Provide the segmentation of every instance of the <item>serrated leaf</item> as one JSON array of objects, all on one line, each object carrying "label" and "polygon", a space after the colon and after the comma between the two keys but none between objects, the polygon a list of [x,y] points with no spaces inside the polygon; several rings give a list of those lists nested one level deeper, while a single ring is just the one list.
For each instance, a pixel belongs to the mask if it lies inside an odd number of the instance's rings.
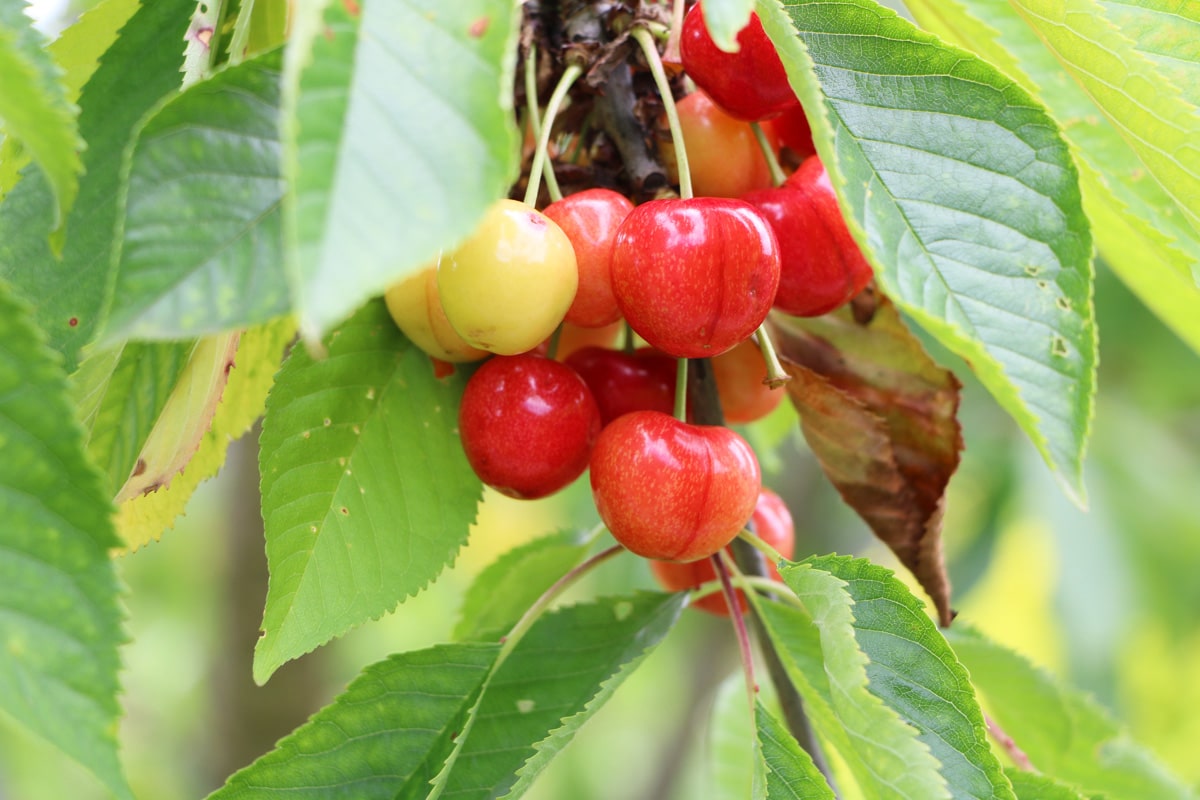
[{"label": "serrated leaf", "polygon": [[[96,69],[98,59],[114,40],[118,31],[139,6],[137,0],[102,0],[86,11],[53,42],[47,48],[61,70],[59,81],[63,88],[65,102],[74,105],[78,100],[81,89]],[[20,171],[30,162],[29,155],[16,139],[6,139],[0,143],[0,200],[18,183]]]},{"label": "serrated leaf", "polygon": [[519,798],[551,760],[671,629],[683,607],[684,595],[641,593],[626,597],[607,598],[550,612],[532,626],[490,680],[460,751],[453,757],[441,796],[442,800],[473,798]]},{"label": "serrated leaf", "polygon": [[1108,800],[1191,799],[1195,795],[1129,736],[1094,699],[1059,682],[1012,651],[987,639],[983,634],[959,622],[946,635],[958,657],[970,671],[973,684],[988,702],[990,713],[1027,756],[1034,767],[1089,794],[1102,793]]},{"label": "serrated leaf", "polygon": [[963,443],[957,415],[961,385],[951,372],[936,365],[887,299],[881,297],[867,321],[860,321],[847,311],[807,320],[779,318],[773,329],[775,343],[786,370],[793,378],[786,388],[798,412],[805,437],[823,469],[843,497],[910,570],[933,600],[942,625],[951,624],[950,587],[942,553],[941,532],[946,486],[958,466]]},{"label": "serrated leaf", "polygon": [[1174,202],[1152,176],[1148,175],[1136,154],[1081,87],[1069,78],[1062,66],[1006,0],[909,0],[908,6],[923,26],[993,62],[1044,103],[1062,124],[1064,137],[1073,145],[1079,166],[1084,208],[1090,220],[1099,252],[1131,289],[1183,339],[1200,353],[1200,291],[1193,270],[1200,261],[1200,241]]},{"label": "serrated leaf", "polygon": [[0,482],[0,548],[6,553],[0,560],[0,706],[19,722],[92,771],[116,797],[133,799],[118,762],[115,732],[118,718],[118,647],[124,639],[118,602],[118,583],[107,549],[117,544],[110,520],[111,506],[100,476],[84,455],[83,436],[69,400],[68,385],[58,360],[30,321],[28,310],[0,283]]},{"label": "serrated leaf", "polygon": [[5,88],[0,94],[0,128],[6,137],[20,142],[45,175],[55,198],[54,226],[58,233],[78,191],[78,177],[83,165],[78,154],[84,145],[78,131],[75,106],[67,100],[59,69],[45,48],[41,35],[32,27],[32,21],[24,12],[24,3],[0,2],[0,82]]},{"label": "serrated leaf", "polygon": [[1098,0],[1105,16],[1112,21],[1119,31],[1133,42],[1135,49],[1153,62],[1160,74],[1175,87],[1192,106],[1200,106],[1200,8],[1193,3],[1181,3],[1176,0]]},{"label": "serrated leaf", "polygon": [[371,2],[354,3],[325,1],[297,5],[285,63],[283,94],[284,173],[289,185],[284,208],[286,261],[303,338],[312,342],[368,298],[431,259],[439,249],[465,238],[490,203],[505,195],[518,170],[517,134],[511,111],[518,6],[509,0]]},{"label": "serrated leaf", "polygon": [[[1094,0],[1011,0],[1012,4],[1120,132],[1148,170],[1174,200],[1196,231],[1200,233],[1200,150],[1194,145],[1200,137],[1200,111],[1160,72],[1155,61],[1142,52],[1106,18],[1102,5]],[[1194,77],[1197,73],[1195,63],[1186,71]]]},{"label": "serrated leaf", "polygon": [[282,319],[244,331],[239,338],[235,362],[211,425],[202,438],[198,449],[183,473],[175,477],[169,485],[149,494],[135,496],[119,505],[116,520],[117,531],[128,550],[135,550],[151,541],[155,541],[174,524],[199,484],[215,475],[224,463],[229,444],[247,433],[262,414],[268,393],[286,346],[294,337],[295,323],[289,318]]},{"label": "serrated leaf", "polygon": [[548,535],[523,544],[503,554],[479,574],[465,594],[459,620],[453,632],[454,640],[485,640],[502,635],[520,618],[524,611],[561,577],[582,561],[588,550],[588,541],[581,532],[567,530]]},{"label": "serrated leaf", "polygon": [[1005,773],[1012,784],[1017,800],[1088,800],[1084,796],[1068,786],[1043,775],[1013,768],[1006,768]]},{"label": "serrated leaf", "polygon": [[326,339],[327,356],[317,361],[303,348],[295,348],[280,371],[268,400],[260,446],[261,485],[270,578],[262,635],[255,649],[254,679],[264,682],[278,666],[371,619],[381,616],[434,579],[464,544],[483,488],[463,454],[457,431],[458,405],[465,379],[461,370],[446,379],[435,378],[430,359],[400,334],[381,300],[370,303]]},{"label": "serrated leaf", "polygon": [[707,727],[706,756],[705,763],[708,775],[705,797],[709,800],[744,800],[754,783],[755,764],[758,754],[750,745],[754,740],[754,730],[746,700],[745,677],[739,672],[730,676],[720,684],[715,694]]},{"label": "serrated leaf", "polygon": [[275,749],[229,778],[224,787],[211,795],[209,800],[252,800],[286,795],[297,799],[390,800],[405,788],[425,787],[449,755],[500,649],[496,644],[455,644],[392,656],[365,669],[334,702],[317,713],[309,722],[279,742]]},{"label": "serrated leaf", "polygon": [[53,226],[53,197],[41,174],[28,173],[0,204],[0,277],[11,282],[18,292],[33,303],[35,320],[48,335],[51,346],[63,354],[65,370],[72,373],[78,364],[80,349],[93,339],[108,289],[122,157],[131,132],[144,114],[165,95],[179,86],[180,41],[195,3],[187,0],[158,0],[142,5],[124,26],[119,37],[103,56],[80,96],[79,132],[88,145],[83,154],[84,171],[77,198],[66,223],[68,234],[60,260],[51,252],[47,237]]},{"label": "serrated leaf", "polygon": [[153,343],[131,342],[87,357],[72,378],[72,390],[87,436],[86,443],[88,454],[106,475],[108,496],[113,497],[128,478],[145,443],[187,364],[195,346],[195,342]]},{"label": "serrated leaf", "polygon": [[838,751],[866,796],[918,800],[947,800],[952,796],[927,745],[919,740],[920,732],[902,720],[898,712],[886,705],[868,689],[867,656],[855,638],[853,605],[844,582],[826,572],[803,565],[785,569],[784,578],[806,607],[809,614],[773,601],[759,601],[766,633],[774,643],[783,664],[803,698],[815,730]]},{"label": "serrated leaf", "polygon": [[115,502],[121,503],[138,496],[152,493],[170,485],[176,476],[181,473],[195,455],[205,434],[209,430],[232,369],[240,332],[204,337],[189,350],[186,366],[182,369],[136,458],[131,472],[115,494]]},{"label": "serrated leaf", "polygon": [[1026,431],[1071,496],[1082,503],[1082,458],[1089,430],[1095,385],[1096,340],[1092,306],[1091,239],[1080,202],[1076,169],[1053,121],[1025,91],[985,62],[941,42],[869,0],[793,0],[784,7],[762,0],[757,9],[811,118],[815,143],[838,191],[849,226],[871,260],[884,291],[909,315],[972,365],[982,383]]},{"label": "serrated leaf", "polygon": [[767,797],[771,800],[835,800],[835,795],[808,753],[804,751],[786,727],[769,712],[760,700],[756,705],[757,740],[766,767]]},{"label": "serrated leaf", "polygon": [[142,126],[128,156],[122,241],[110,314],[105,326],[106,338],[182,338],[246,327],[285,313],[289,307],[288,288],[282,266],[281,201],[284,189],[279,164],[278,118],[281,52],[276,51],[222,71],[165,102]]},{"label": "serrated leaf", "polygon": [[706,28],[714,42],[720,49],[731,52],[736,52],[738,48],[736,40],[737,35],[748,23],[754,8],[754,0],[707,0],[703,5],[702,11]]}]

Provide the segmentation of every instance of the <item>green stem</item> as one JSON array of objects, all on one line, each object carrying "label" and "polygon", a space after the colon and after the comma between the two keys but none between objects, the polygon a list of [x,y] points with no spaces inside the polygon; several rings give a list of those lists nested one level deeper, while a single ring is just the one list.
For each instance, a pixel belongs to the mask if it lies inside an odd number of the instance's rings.
[{"label": "green stem", "polygon": [[653,35],[644,27],[639,26],[633,30],[632,35],[641,47],[644,53],[662,100],[667,118],[675,151],[680,183],[680,195],[684,200],[694,197],[689,165],[678,115],[669,81],[666,77]]},{"label": "green stem", "polygon": [[547,349],[547,359],[551,360],[555,360],[556,358],[563,330],[563,324],[561,323],[555,329],[550,338]]},{"label": "green stem", "polygon": [[756,331],[756,335],[760,350],[767,367],[767,375],[764,382],[772,389],[779,389],[792,379],[784,369],[779,359],[768,331],[767,324],[765,320]]},{"label": "green stem", "polygon": [[584,71],[579,64],[569,64],[563,73],[547,105],[540,132],[524,200],[527,205],[535,206],[540,188],[540,180],[542,171],[549,166],[546,162],[550,134],[557,114],[570,88]]},{"label": "green stem", "polygon": [[784,183],[787,177],[780,164],[776,153],[767,138],[764,130],[759,122],[751,122],[751,127],[768,167],[772,180],[773,185],[777,187]]},{"label": "green stem", "polygon": [[[524,66],[524,80],[530,126],[535,140],[540,140],[542,128],[538,103],[538,93],[536,73],[537,47],[531,44],[527,53]],[[549,193],[552,201],[562,200],[562,194],[552,165],[547,158],[543,171]]]},{"label": "green stem", "polygon": [[686,422],[687,392],[688,368],[688,358],[677,358],[677,371],[674,404],[674,414],[675,418],[682,422]]},{"label": "green stem", "polygon": [[663,54],[664,58],[676,63],[681,62],[680,45],[685,9],[685,0],[673,0],[670,30]]},{"label": "green stem", "polygon": [[756,534],[748,529],[744,529],[738,534],[738,538],[746,542],[762,553],[768,559],[770,563],[776,563],[781,560],[785,560],[781,554],[773,547]]}]

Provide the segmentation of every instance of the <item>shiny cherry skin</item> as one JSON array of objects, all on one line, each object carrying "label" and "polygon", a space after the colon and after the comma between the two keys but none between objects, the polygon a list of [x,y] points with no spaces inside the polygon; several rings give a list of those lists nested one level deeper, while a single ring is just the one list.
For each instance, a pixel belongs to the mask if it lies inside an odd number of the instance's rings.
[{"label": "shiny cherry skin", "polygon": [[[795,538],[793,519],[783,500],[771,490],[764,488],[760,494],[751,519],[756,534],[789,561],[794,556]],[[680,591],[689,590],[715,579],[717,575],[710,558],[684,564],[664,561],[650,561],[651,570],[660,586],[669,591]],[[693,603],[693,607],[718,616],[729,616],[729,607],[722,592],[708,595]],[[767,563],[768,576],[777,581],[782,579],[775,563]],[[743,591],[737,590],[739,612],[745,613],[747,603]]]},{"label": "shiny cherry skin", "polygon": [[681,57],[684,68],[693,81],[730,115],[746,121],[762,120],[778,114],[797,102],[782,63],[757,14],[752,12],[748,25],[735,37],[740,49],[734,53],[723,52],[711,38],[703,17],[703,3],[698,3],[685,15],[680,38]]},{"label": "shiny cherry skin", "polygon": [[801,105],[797,104],[782,112],[779,116],[765,123],[764,126],[779,144],[790,149],[801,161],[817,153],[812,137],[812,132],[806,115]]},{"label": "shiny cherry skin", "polygon": [[723,414],[726,422],[732,424],[746,424],[765,417],[777,408],[786,393],[781,389],[772,389],[764,382],[767,376],[767,366],[757,342],[752,337],[711,361]]},{"label": "shiny cherry skin", "polygon": [[574,481],[587,467],[591,451],[601,427],[598,407],[582,378],[566,365],[533,354],[493,358],[482,365],[467,382],[460,405],[459,428],[464,451],[474,471],[484,483],[513,498],[531,499],[550,495]]},{"label": "shiny cherry skin", "polygon": [[435,262],[395,284],[385,292],[385,302],[391,316],[405,336],[420,349],[436,360],[453,363],[475,361],[488,357],[488,352],[473,347],[459,336],[447,319],[438,293]]},{"label": "shiny cherry skin", "polygon": [[620,320],[620,313],[613,295],[611,277],[611,256],[617,229],[634,207],[632,202],[623,195],[609,189],[593,188],[569,196],[547,206],[543,213],[560,226],[570,240],[575,252],[579,276],[575,298],[565,316],[566,321],[582,327],[599,328]]},{"label": "shiny cherry skin", "polygon": [[820,316],[842,306],[864,289],[873,276],[872,270],[845,224],[829,177],[818,157],[812,156],[779,188],[749,193],[743,198],[755,206],[769,221],[776,234],[781,250],[781,275],[774,306],[785,313],[802,317]]},{"label": "shiny cherry skin", "polygon": [[739,200],[721,198],[659,199],[637,206],[618,230],[612,265],[613,291],[626,322],[650,345],[675,357],[709,357],[719,355],[750,336],[765,319],[777,290],[780,266],[777,242],[769,224],[752,206]]},{"label": "shiny cherry skin", "polygon": [[627,413],[640,410],[652,410],[667,414],[673,413],[677,372],[675,359],[651,348],[639,348],[632,353],[596,347],[586,347],[573,353],[564,361],[581,376],[590,388],[599,408],[603,426],[607,425],[615,419]]},{"label": "shiny cherry skin", "polygon": [[473,347],[504,355],[523,353],[539,345],[561,323],[577,292],[578,272],[573,245],[558,225],[535,209],[517,201],[502,199],[490,206],[474,232],[454,251],[444,254],[437,272],[438,288],[446,317],[459,335]]},{"label": "shiny cherry skin", "polygon": [[677,111],[688,158],[694,191],[697,196],[737,198],[748,192],[771,187],[772,178],[764,156],[749,124],[727,114],[702,90],[691,93],[677,103]]},{"label": "shiny cherry skin", "polygon": [[690,425],[658,411],[637,411],[619,417],[603,429],[592,453],[590,478],[593,496],[600,517],[618,542],[639,556],[686,563],[712,555],[730,542],[751,518],[761,486],[761,473],[757,459],[747,442],[728,427]]}]

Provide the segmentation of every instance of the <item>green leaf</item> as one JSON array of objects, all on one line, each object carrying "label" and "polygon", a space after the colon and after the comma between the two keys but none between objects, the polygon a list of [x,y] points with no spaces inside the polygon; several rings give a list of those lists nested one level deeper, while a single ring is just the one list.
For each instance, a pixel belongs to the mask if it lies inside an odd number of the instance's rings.
[{"label": "green leaf", "polygon": [[837,189],[849,226],[873,263],[882,288],[907,313],[974,368],[980,380],[1029,435],[1073,499],[1082,503],[1082,458],[1089,430],[1095,386],[1096,338],[1091,297],[1091,239],[1080,202],[1076,169],[1053,121],[1024,90],[983,61],[943,43],[869,0],[791,0],[784,13],[777,4],[763,0],[757,9],[812,120],[816,145]]},{"label": "green leaf", "polygon": [[1153,62],[1159,74],[1181,93],[1192,106],[1200,106],[1200,7],[1189,3],[1180,3],[1175,0],[1098,0],[1105,16],[1111,20],[1125,37],[1133,41],[1135,49]]},{"label": "green leaf", "polygon": [[48,335],[51,346],[64,355],[66,371],[73,372],[79,361],[79,350],[94,337],[108,291],[122,157],[132,132],[142,117],[165,95],[178,87],[182,48],[180,42],[196,3],[185,0],[158,0],[141,6],[121,31],[121,35],[104,55],[80,96],[79,132],[88,145],[83,155],[84,171],[77,198],[66,223],[68,234],[60,260],[51,252],[47,237],[53,226],[53,196],[42,175],[30,173],[8,194],[0,208],[0,278],[10,281],[19,293],[34,302],[35,320]]},{"label": "green leaf", "polygon": [[56,199],[54,218],[55,230],[61,232],[61,227],[78,191],[78,180],[82,165],[79,152],[84,146],[78,132],[75,106],[67,100],[59,69],[44,46],[41,35],[32,27],[32,20],[24,14],[24,4],[16,2],[0,2],[0,83],[5,86],[0,95],[0,125],[5,137],[20,141],[40,167]]},{"label": "green leaf", "polygon": [[136,496],[119,505],[116,521],[117,531],[127,548],[133,551],[153,540],[158,540],[183,512],[197,485],[215,475],[224,463],[229,444],[247,433],[263,413],[268,392],[286,346],[294,338],[295,324],[289,317],[244,331],[239,338],[235,362],[211,425],[202,438],[198,449],[184,472],[156,492]]},{"label": "green leaf", "polygon": [[807,752],[803,750],[787,728],[769,712],[760,700],[756,707],[757,736],[763,759],[767,768],[767,797],[771,800],[835,800],[835,795]]},{"label": "green leaf", "polygon": [[1143,302],[1200,353],[1200,289],[1192,268],[1200,262],[1200,242],[1177,206],[1153,177],[1149,176],[1135,153],[1087,94],[1067,73],[1006,0],[910,0],[908,6],[923,26],[996,64],[1048,107],[1063,126],[1063,135],[1072,145],[1079,165],[1083,201],[1101,255]]},{"label": "green leaf", "polygon": [[224,787],[211,795],[209,800],[250,800],[279,797],[317,800],[390,800],[405,788],[426,787],[454,747],[454,736],[461,730],[499,651],[499,644],[455,644],[392,656],[365,669],[334,702],[317,713],[310,721],[279,742],[275,749],[230,777]]},{"label": "green leaf", "polygon": [[[529,630],[491,678],[461,748],[451,762],[441,800],[472,798],[519,798],[550,761],[670,630],[683,607],[684,595],[641,593],[627,597],[607,598],[554,611],[542,617]],[[402,794],[406,798],[424,795]]]},{"label": "green leaf", "polygon": [[120,711],[118,703],[118,646],[123,642],[117,580],[107,549],[117,544],[110,519],[111,505],[97,470],[88,463],[59,360],[30,322],[28,311],[0,282],[0,472],[0,549],[5,553],[0,562],[0,708],[93,772],[117,797],[133,799],[118,762],[115,732]]},{"label": "green leaf", "polygon": [[106,337],[184,338],[260,323],[288,311],[288,288],[282,266],[281,201],[284,189],[280,173],[278,132],[279,80],[283,53],[275,51],[223,71],[163,103],[142,125],[129,156],[123,233],[112,307],[105,327]]},{"label": "green leaf", "polygon": [[490,203],[506,194],[517,173],[517,138],[511,99],[519,7],[509,0],[363,2],[360,17],[357,3],[327,2],[298,4],[285,65],[283,93],[284,174],[290,184],[283,211],[287,261],[302,336],[312,343],[367,299],[433,258],[438,250],[465,238]]},{"label": "green leaf", "polygon": [[757,748],[752,748],[754,733],[747,704],[744,674],[739,671],[723,681],[716,691],[707,727],[706,765],[708,774],[706,798],[710,800],[744,800],[754,784],[755,762],[758,757]]},{"label": "green leaf", "polygon": [[737,35],[747,24],[754,9],[754,0],[707,0],[703,5],[702,11],[706,28],[715,43],[720,49],[731,52],[736,52],[738,48],[736,40]]},{"label": "green leaf", "polygon": [[1044,775],[1008,767],[1005,772],[1013,786],[1014,791],[1018,800],[1087,800],[1075,790]]},{"label": "green leaf", "polygon": [[925,744],[919,740],[920,732],[902,720],[898,712],[885,705],[868,687],[867,656],[855,638],[853,605],[844,582],[826,572],[805,565],[786,569],[785,578],[812,616],[788,605],[764,600],[760,602],[765,629],[778,650],[786,670],[802,696],[816,731],[838,751],[867,797],[932,800],[951,797],[945,780],[938,772],[939,764]]},{"label": "green leaf", "polygon": [[106,490],[109,497],[113,497],[129,477],[139,454],[189,360],[195,342],[157,343],[132,342],[87,357],[72,378],[73,391],[87,434],[87,450],[90,457],[107,476]]},{"label": "green leaf", "polygon": [[278,666],[387,611],[437,576],[465,541],[483,488],[464,456],[457,432],[458,405],[465,379],[461,369],[446,379],[435,379],[430,359],[400,334],[381,300],[367,305],[326,340],[328,355],[317,361],[303,348],[294,349],[281,370],[268,400],[260,446],[261,484],[270,578],[261,638],[255,649],[254,677],[263,683]]},{"label": "green leaf", "polygon": [[[78,100],[81,89],[96,69],[98,59],[112,43],[120,29],[139,6],[137,0],[102,0],[84,13],[75,23],[67,28],[47,49],[61,69],[59,81],[63,88],[65,103],[73,106]],[[17,184],[21,171],[30,161],[28,153],[23,150],[20,141],[10,138],[0,142],[0,200]]]},{"label": "green leaf", "polygon": [[1019,655],[987,639],[983,634],[959,622],[946,635],[962,663],[970,670],[973,683],[987,701],[991,714],[1038,770],[1073,785],[1086,794],[1103,793],[1107,800],[1166,800],[1192,798],[1193,794],[1146,750],[1131,740],[1126,732],[1091,697],[1063,685]]},{"label": "green leaf", "polygon": [[560,578],[584,559],[589,543],[584,535],[575,531],[561,531],[523,544],[505,553],[481,572],[466,592],[459,619],[453,633],[454,640],[485,640],[502,635],[520,618],[524,611]]},{"label": "green leaf", "polygon": [[[1104,6],[1094,0],[1011,0],[1013,6],[1122,134],[1151,175],[1160,183],[1195,229],[1200,233],[1200,151],[1195,144],[1200,138],[1200,112],[1160,71],[1157,61],[1147,56],[1105,16]],[[1186,35],[1183,18],[1196,15],[1194,10],[1183,14],[1178,22],[1168,22],[1167,34]],[[1180,69],[1194,81],[1197,74],[1196,64],[1179,64]],[[1165,3],[1149,2],[1145,5],[1165,10]]]}]

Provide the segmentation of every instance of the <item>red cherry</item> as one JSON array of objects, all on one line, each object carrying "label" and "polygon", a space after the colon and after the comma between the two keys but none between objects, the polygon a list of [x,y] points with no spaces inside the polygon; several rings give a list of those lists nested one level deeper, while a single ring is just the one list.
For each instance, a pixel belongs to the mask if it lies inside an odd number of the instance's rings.
[{"label": "red cherry", "polygon": [[[789,561],[794,555],[795,540],[793,519],[782,499],[772,491],[764,488],[760,494],[752,517],[755,533]],[[715,579],[716,574],[710,558],[684,564],[664,561],[651,561],[650,566],[653,574],[661,586],[668,591],[679,591],[688,590]],[[694,607],[719,616],[729,616],[729,609],[723,593],[710,594],[693,603]],[[768,576],[777,581],[782,580],[775,563],[767,563]],[[743,593],[738,590],[739,610],[744,613],[748,604]]]},{"label": "red cherry", "polygon": [[782,400],[785,393],[782,389],[771,389],[764,381],[767,376],[767,366],[757,342],[752,339],[748,339],[727,352],[711,360],[722,409],[726,422],[736,424],[749,423],[764,417],[773,411]]},{"label": "red cherry", "polygon": [[748,121],[756,121],[776,115],[798,102],[788,80],[784,67],[757,14],[752,12],[748,25],[735,37],[740,49],[735,53],[727,53],[718,48],[708,32],[703,16],[701,2],[687,13],[683,23],[680,42],[682,62],[685,70],[697,85],[706,92],[730,115]]},{"label": "red cherry", "polygon": [[596,400],[603,425],[627,413],[640,410],[652,410],[667,414],[673,413],[676,378],[676,359],[651,348],[641,348],[631,353],[595,347],[587,347],[574,352],[564,361],[584,379]]},{"label": "red cherry", "polygon": [[620,313],[613,295],[611,281],[611,257],[615,235],[619,226],[633,209],[633,203],[623,195],[609,189],[593,188],[571,195],[547,206],[543,213],[559,225],[567,235],[574,247],[579,273],[578,290],[565,318],[569,322],[587,328],[603,327],[619,320]]},{"label": "red cherry", "polygon": [[677,102],[677,111],[688,158],[694,191],[697,196],[736,198],[750,191],[772,186],[772,178],[764,156],[749,124],[726,114],[704,91],[696,91]]},{"label": "red cherry", "polygon": [[649,558],[685,562],[708,557],[730,542],[751,518],[761,486],[761,470],[752,449],[738,434],[725,427],[692,425],[655,411],[638,411],[621,416],[604,428],[596,442],[590,465],[593,497],[602,520],[617,541],[634,553]]},{"label": "red cherry", "polygon": [[651,345],[675,357],[710,357],[724,352],[751,335],[766,317],[778,287],[779,251],[771,227],[753,207],[739,200],[721,198],[657,199],[636,207],[619,229],[612,262],[613,291],[627,323]]},{"label": "red cherry", "polygon": [[774,306],[791,315],[804,317],[819,316],[842,306],[860,292],[871,280],[873,272],[851,235],[842,216],[828,175],[818,157],[812,156],[779,188],[749,193],[743,198],[756,207],[770,222],[780,245],[782,260],[779,284]]},{"label": "red cherry", "polygon": [[812,138],[812,132],[806,115],[802,107],[798,104],[787,109],[777,117],[763,124],[767,129],[774,139],[794,152],[799,159],[804,159],[816,153],[816,149]]},{"label": "red cherry", "polygon": [[571,368],[540,356],[528,354],[493,358],[472,375],[464,391],[459,414],[460,435],[469,463],[482,481],[510,497],[531,499],[549,495],[568,485],[584,471],[600,428],[599,411],[584,381]]}]

